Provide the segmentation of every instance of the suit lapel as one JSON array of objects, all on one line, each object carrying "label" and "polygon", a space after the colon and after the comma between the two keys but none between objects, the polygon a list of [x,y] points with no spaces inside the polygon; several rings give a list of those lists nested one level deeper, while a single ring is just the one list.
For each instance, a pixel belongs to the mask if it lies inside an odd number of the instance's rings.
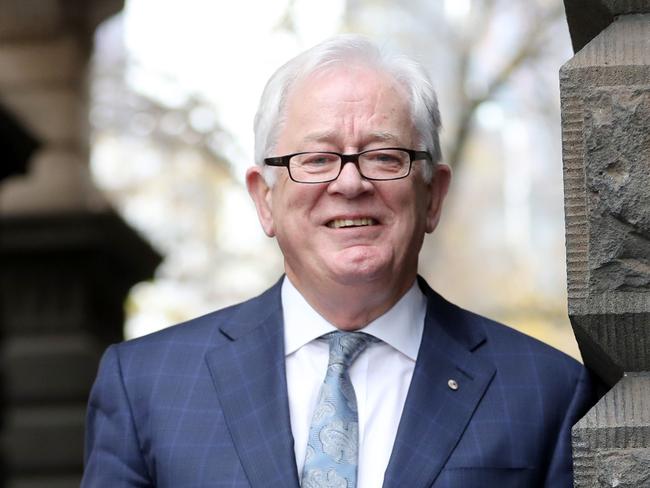
[{"label": "suit lapel", "polygon": [[[476,356],[473,351],[485,341],[481,327],[471,323],[478,319],[450,304],[436,294],[421,279],[420,284],[428,299],[428,306],[423,335],[413,376],[402,415],[393,450],[385,475],[384,488],[396,488],[400,487],[419,488],[430,487],[440,473],[467,426],[476,408],[493,377],[495,369],[491,363]],[[453,389],[450,385],[449,380],[454,380],[459,388]]]},{"label": "suit lapel", "polygon": [[243,467],[250,483],[253,488],[276,486],[295,488],[299,487],[290,422],[285,369],[283,325],[279,283],[244,307],[220,330],[227,338],[224,344],[207,353],[206,358],[209,367],[225,419]]}]

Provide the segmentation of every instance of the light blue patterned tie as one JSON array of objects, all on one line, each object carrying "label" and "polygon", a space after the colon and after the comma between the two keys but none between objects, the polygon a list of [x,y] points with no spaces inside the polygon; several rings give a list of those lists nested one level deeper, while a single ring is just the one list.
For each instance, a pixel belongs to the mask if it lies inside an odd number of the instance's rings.
[{"label": "light blue patterned tie", "polygon": [[356,396],[348,373],[349,367],[370,342],[374,342],[378,339],[364,333],[335,331],[324,336],[329,340],[329,361],[325,379],[320,391],[319,397],[311,424],[301,484],[302,488],[356,488],[358,453],[358,418]]}]

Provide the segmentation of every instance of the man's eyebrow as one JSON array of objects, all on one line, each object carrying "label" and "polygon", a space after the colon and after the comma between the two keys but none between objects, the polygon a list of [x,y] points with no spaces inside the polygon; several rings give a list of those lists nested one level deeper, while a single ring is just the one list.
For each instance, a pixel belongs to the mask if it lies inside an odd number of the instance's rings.
[{"label": "man's eyebrow", "polygon": [[334,140],[338,137],[338,131],[332,130],[325,130],[327,131],[315,132],[306,135],[303,139],[304,142],[330,142]]},{"label": "man's eyebrow", "polygon": [[373,132],[368,135],[367,140],[370,142],[398,142],[399,138],[394,134],[390,132],[386,131],[376,131],[378,132]]},{"label": "man's eyebrow", "polygon": [[[340,132],[335,130],[327,130],[325,131],[316,132],[306,135],[303,139],[304,142],[334,142],[340,137]],[[375,131],[364,136],[363,141],[364,145],[374,142],[392,142],[394,143],[399,142],[399,138],[394,134],[388,131]]]}]

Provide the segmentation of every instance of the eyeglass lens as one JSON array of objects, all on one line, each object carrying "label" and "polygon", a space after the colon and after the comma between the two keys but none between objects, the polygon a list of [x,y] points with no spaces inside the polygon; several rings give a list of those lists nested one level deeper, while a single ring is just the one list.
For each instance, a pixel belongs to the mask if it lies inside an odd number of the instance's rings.
[{"label": "eyeglass lens", "polygon": [[[409,153],[398,149],[381,149],[361,153],[358,157],[358,167],[362,176],[376,180],[401,178],[409,173],[410,159]],[[302,182],[323,182],[335,179],[338,175],[341,169],[342,158],[338,154],[313,152],[295,155],[290,159],[289,169],[294,180]]]}]

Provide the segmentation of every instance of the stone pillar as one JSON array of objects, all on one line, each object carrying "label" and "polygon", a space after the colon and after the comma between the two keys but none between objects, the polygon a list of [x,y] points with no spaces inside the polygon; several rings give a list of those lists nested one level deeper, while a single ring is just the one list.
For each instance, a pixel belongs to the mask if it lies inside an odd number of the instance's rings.
[{"label": "stone pillar", "polygon": [[585,363],[613,388],[573,429],[575,487],[650,487],[650,0],[564,0],[575,54],[560,70],[569,314]]},{"label": "stone pillar", "polygon": [[[11,127],[42,144],[29,161],[27,176],[13,175],[0,181],[0,388],[0,460],[5,474],[3,486],[14,488],[65,488],[79,486],[82,464],[85,405],[100,354],[108,343],[122,339],[124,298],[132,285],[151,276],[161,257],[115,214],[92,183],[88,169],[87,64],[92,48],[93,33],[98,23],[122,8],[122,0],[1,0],[0,5],[0,104],[9,114],[0,121],[12,120]],[[5,165],[6,146],[15,139],[0,130],[0,165]],[[16,164],[14,174],[23,169]]]}]

